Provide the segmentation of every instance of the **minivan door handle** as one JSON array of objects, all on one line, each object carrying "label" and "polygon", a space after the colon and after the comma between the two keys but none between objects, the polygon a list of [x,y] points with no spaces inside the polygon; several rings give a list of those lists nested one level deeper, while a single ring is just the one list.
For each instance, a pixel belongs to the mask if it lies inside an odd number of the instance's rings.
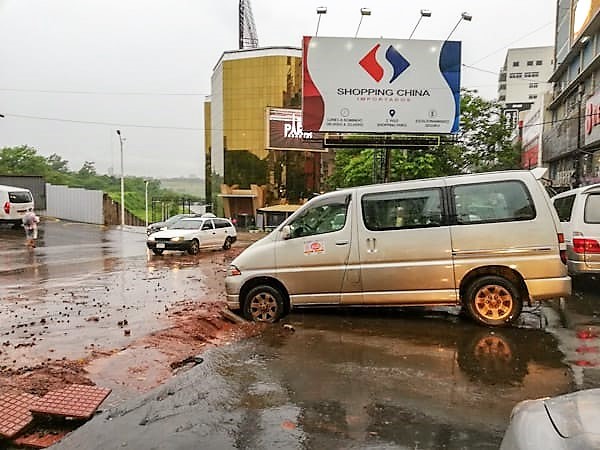
[{"label": "minivan door handle", "polygon": [[335,242],[336,245],[341,246],[348,245],[349,243],[349,241],[347,240],[340,240]]},{"label": "minivan door handle", "polygon": [[368,238],[366,239],[367,243],[367,252],[370,253],[374,253],[377,251],[376,246],[376,238]]}]

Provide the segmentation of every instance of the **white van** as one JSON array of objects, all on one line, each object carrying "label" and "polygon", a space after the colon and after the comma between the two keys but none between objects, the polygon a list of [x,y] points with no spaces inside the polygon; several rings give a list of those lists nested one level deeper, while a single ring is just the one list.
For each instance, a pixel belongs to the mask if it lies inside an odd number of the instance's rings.
[{"label": "white van", "polygon": [[530,171],[508,171],[364,186],[329,193],[312,199],[267,236],[249,247],[232,262],[226,278],[227,301],[230,309],[241,309],[246,319],[275,322],[293,307],[307,305],[373,306],[462,305],[477,322],[493,326],[510,324],[519,316],[523,303],[570,295],[571,281],[567,273],[565,245],[557,215],[545,190]]},{"label": "white van", "polygon": [[551,198],[557,211],[565,237],[569,273],[573,275],[600,274],[600,184],[596,184],[578,188],[561,193]]},{"label": "white van", "polygon": [[0,223],[10,223],[16,225],[22,224],[22,217],[29,209],[34,210],[34,203],[32,193],[27,189],[2,185],[0,185]]}]

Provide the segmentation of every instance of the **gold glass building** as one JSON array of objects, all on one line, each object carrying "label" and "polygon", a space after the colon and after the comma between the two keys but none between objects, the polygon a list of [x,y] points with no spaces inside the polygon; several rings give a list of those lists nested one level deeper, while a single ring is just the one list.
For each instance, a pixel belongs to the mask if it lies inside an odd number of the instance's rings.
[{"label": "gold glass building", "polygon": [[299,203],[321,187],[323,162],[321,158],[324,150],[274,150],[268,148],[267,111],[272,107],[301,108],[302,64],[301,48],[288,47],[268,47],[224,52],[214,68],[211,80],[211,94],[205,104],[206,193],[215,213],[237,218],[240,224],[253,225],[257,209],[268,205],[286,203]]}]

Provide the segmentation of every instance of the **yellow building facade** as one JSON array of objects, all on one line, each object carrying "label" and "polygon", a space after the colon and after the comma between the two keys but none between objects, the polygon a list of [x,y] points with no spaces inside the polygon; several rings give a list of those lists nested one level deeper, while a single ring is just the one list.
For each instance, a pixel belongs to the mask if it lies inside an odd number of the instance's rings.
[{"label": "yellow building facade", "polygon": [[[301,48],[285,47],[271,47],[224,52],[215,67],[211,79],[211,95],[207,98],[204,109],[205,125],[206,185],[207,199],[211,202],[216,213],[252,222],[256,216],[256,209],[271,204],[289,202],[299,202],[308,195],[308,190],[316,190],[321,180],[306,182],[306,178],[316,178],[320,176],[318,167],[322,165],[321,154],[324,150],[314,151],[273,150],[269,148],[267,130],[268,124],[267,113],[270,108],[295,108],[299,110],[301,106],[302,68]],[[256,195],[257,189],[262,190],[262,195]]]}]

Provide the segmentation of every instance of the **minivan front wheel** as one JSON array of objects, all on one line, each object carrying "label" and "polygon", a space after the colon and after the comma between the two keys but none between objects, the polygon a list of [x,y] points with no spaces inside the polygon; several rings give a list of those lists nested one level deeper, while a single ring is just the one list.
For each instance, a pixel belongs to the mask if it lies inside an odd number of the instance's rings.
[{"label": "minivan front wheel", "polygon": [[472,318],[483,325],[492,326],[500,326],[507,325],[515,321],[521,312],[522,304],[518,289],[509,281],[503,277],[490,275],[476,279],[468,288],[466,292],[465,305]]},{"label": "minivan front wheel", "polygon": [[267,322],[272,323],[277,321],[284,314],[284,304],[283,297],[280,291],[271,286],[265,285],[261,285],[250,290],[246,297],[243,310],[245,318],[257,322]]}]

